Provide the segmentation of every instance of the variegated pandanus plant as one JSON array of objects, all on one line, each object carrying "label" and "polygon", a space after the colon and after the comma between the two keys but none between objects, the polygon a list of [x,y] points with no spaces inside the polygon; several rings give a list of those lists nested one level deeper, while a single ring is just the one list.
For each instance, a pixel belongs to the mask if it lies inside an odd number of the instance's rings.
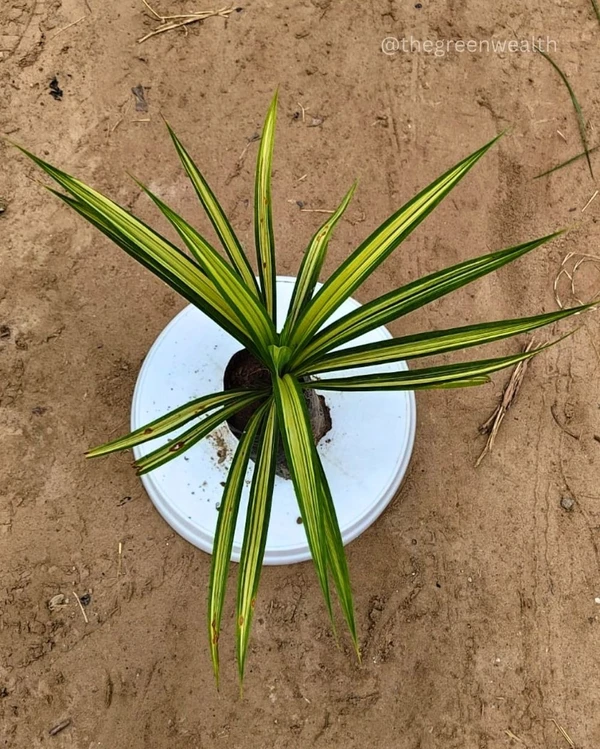
[{"label": "variegated pandanus plant", "polygon": [[135,259],[234,337],[267,374],[260,387],[231,389],[209,394],[186,404],[126,436],[88,451],[89,458],[125,450],[190,424],[178,437],[135,461],[140,475],[174,460],[232,416],[251,405],[251,415],[240,438],[221,498],[214,544],[207,605],[209,645],[217,684],[219,676],[219,637],[231,551],[245,477],[250,464],[254,463],[238,577],[236,623],[239,676],[243,677],[271,510],[278,448],[281,443],[328,613],[333,622],[332,594],[335,590],[357,654],[359,650],[349,573],[334,503],[313,436],[305,392],[311,389],[347,391],[412,390],[467,387],[488,383],[490,374],[536,355],[543,347],[510,356],[448,364],[382,374],[347,374],[320,379],[323,373],[416,359],[489,343],[537,329],[588,309],[589,305],[533,316],[426,332],[363,345],[339,347],[496,270],[555,238],[560,232],[468,260],[420,278],[391,291],[332,322],[332,315],[417,227],[498,140],[498,136],[455,165],[400,208],[366,238],[316,291],[331,234],[351,201],[356,185],[352,186],[336,210],[314,234],[302,258],[286,320],[278,327],[276,316],[276,258],[272,217],[271,174],[277,102],[276,94],[267,113],[257,158],[254,204],[255,242],[257,275],[211,188],[174,132],[168,129],[178,155],[225,251],[226,259],[192,226],[146,187],[140,186],[176,230],[187,253],[107,197],[27,151],[23,151],[63,189],[51,191]]}]

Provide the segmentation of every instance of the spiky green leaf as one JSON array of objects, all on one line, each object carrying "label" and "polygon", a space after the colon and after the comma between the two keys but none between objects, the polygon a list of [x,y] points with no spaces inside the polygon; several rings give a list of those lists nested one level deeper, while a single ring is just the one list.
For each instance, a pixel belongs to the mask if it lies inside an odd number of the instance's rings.
[{"label": "spiky green leaf", "polygon": [[335,227],[347,208],[353,196],[357,186],[356,181],[350,189],[335,212],[318,230],[312,238],[306,251],[295,283],[287,317],[281,339],[286,342],[293,332],[297,319],[311,301],[326,254],[331,235]]},{"label": "spiky green leaf", "polygon": [[[184,425],[194,419],[202,417],[211,410],[221,407],[238,400],[240,396],[248,395],[249,391],[241,389],[231,390],[215,393],[193,400],[124,436],[95,448],[86,452],[86,457],[90,458],[99,457],[114,452],[128,449],[164,435]],[[269,394],[265,391],[262,395],[265,397]],[[253,394],[261,395],[253,391]]]},{"label": "spiky green leaf", "polygon": [[313,388],[321,390],[362,391],[410,390],[440,388],[483,384],[489,380],[489,374],[529,359],[557,342],[512,356],[406,371],[313,380],[303,383],[303,388]]},{"label": "spiky green leaf", "polygon": [[245,344],[253,345],[238,317],[203,271],[177,248],[141,221],[112,201],[75,178],[58,169],[21,147],[16,146],[73,197],[66,196],[54,190],[50,190],[115,242],[124,250],[212,318]]},{"label": "spiky green leaf", "polygon": [[255,277],[249,262],[237,237],[228,219],[219,202],[202,174],[168,123],[167,127],[179,157],[200,201],[212,224],[232,264],[248,288],[257,296],[259,292]]},{"label": "spiky green leaf", "polygon": [[232,416],[243,408],[265,396],[261,391],[254,391],[241,395],[234,401],[224,406],[214,413],[204,418],[201,422],[161,447],[138,459],[135,463],[138,475],[142,475],[159,467],[185,452],[206,436],[224,421]]},{"label": "spiky green leaf", "polygon": [[268,362],[268,347],[274,343],[277,337],[273,324],[260,301],[247,287],[243,281],[204,238],[187,222],[144,185],[138,182],[140,186],[157,206],[174,227],[199,264],[234,311],[244,327],[245,332],[254,342],[256,347],[260,350],[263,361]]},{"label": "spiky green leaf", "polygon": [[590,148],[586,151],[584,151],[562,162],[539,174],[535,175],[533,179],[538,179],[548,175],[567,166],[580,159],[587,157],[591,154],[598,150],[600,146],[596,145],[596,146]]},{"label": "spiky green leaf", "polygon": [[272,213],[271,178],[277,103],[278,96],[276,92],[268,111],[264,124],[258,154],[256,168],[254,205],[255,241],[261,292],[262,298],[268,313],[276,327],[276,266],[274,237]]},{"label": "spiky green leaf", "polygon": [[218,642],[227,582],[228,571],[242,492],[252,449],[260,429],[264,426],[263,421],[266,411],[270,404],[268,401],[253,414],[238,444],[227,478],[220,505],[212,552],[208,599],[208,623],[210,647],[214,673],[218,685],[219,677],[219,653]]},{"label": "spiky green leaf", "polygon": [[267,537],[275,476],[278,440],[277,413],[275,405],[271,400],[266,414],[264,431],[261,436],[250,492],[238,579],[237,614],[237,654],[240,679],[243,678],[252,621]]},{"label": "spiky green leaf", "polygon": [[360,659],[360,655],[354,610],[354,605],[349,573],[342,537],[333,500],[326,476],[317,450],[313,447],[313,461],[319,475],[321,488],[321,509],[323,516],[327,562],[338,596],[341,608],[346,622],[356,651]]},{"label": "spiky green leaf", "polygon": [[402,207],[369,236],[333,274],[314,297],[300,318],[291,339],[291,345],[300,347],[306,344],[331,315],[366,279],[390,254],[431,212],[448,194],[501,136],[495,138],[450,169]]},{"label": "spiky green leaf", "polygon": [[269,347],[269,352],[276,372],[280,373],[290,360],[293,351],[288,346],[276,346],[274,345]]},{"label": "spiky green leaf", "polygon": [[500,321],[417,334],[340,350],[327,355],[301,369],[298,374],[302,376],[332,371],[390,363],[454,351],[489,343],[519,334],[526,333],[589,309],[594,305],[585,305],[574,308],[561,310],[531,317]]},{"label": "spiky green leaf", "polygon": [[310,550],[330,617],[333,624],[333,617],[327,573],[327,547],[323,514],[321,503],[321,478],[316,465],[314,443],[310,420],[303,394],[298,383],[290,374],[273,378],[274,395],[277,406],[280,429],[287,463],[293,483]]},{"label": "spiky green leaf", "polygon": [[557,232],[536,240],[466,261],[423,277],[389,293],[375,299],[332,323],[315,336],[307,346],[292,358],[290,368],[295,371],[314,361],[325,353],[359,336],[429,303],[497,269],[553,239],[563,232]]},{"label": "spiky green leaf", "polygon": [[552,66],[559,75],[565,86],[571,99],[575,112],[577,120],[580,136],[586,157],[586,159],[591,177],[594,179],[594,175],[591,162],[587,134],[587,127],[581,106],[578,100],[571,84],[565,74],[555,61],[544,51],[539,47],[534,47]]}]

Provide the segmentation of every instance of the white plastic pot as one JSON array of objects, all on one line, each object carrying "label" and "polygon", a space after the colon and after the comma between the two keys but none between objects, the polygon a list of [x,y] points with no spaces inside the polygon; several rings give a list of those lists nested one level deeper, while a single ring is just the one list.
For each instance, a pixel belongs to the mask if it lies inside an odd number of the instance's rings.
[{"label": "white plastic pot", "polygon": [[[331,413],[332,429],[320,442],[318,450],[331,488],[344,544],[351,542],[375,521],[395,495],[407,470],[415,438],[416,408],[413,392],[345,392],[323,391]],[[223,389],[223,372],[232,355],[242,347],[239,343],[193,306],[188,306],[173,319],[160,334],[148,353],[138,377],[133,398],[131,425],[134,430],[192,399]],[[225,423],[183,455],[142,477],[143,484],[157,510],[175,531],[202,550],[211,553],[223,486],[238,442]],[[276,476],[264,564],[288,564],[307,560],[311,557],[291,481]],[[291,298],[294,278],[277,277],[278,320],[283,321]],[[239,562],[252,466],[250,466],[233,546],[232,559]],[[355,340],[352,344],[381,341],[392,337],[384,326]],[[162,437],[135,448],[134,453],[137,459],[168,440]],[[360,369],[362,373],[408,369],[404,363]],[[339,317],[361,306],[351,298],[343,304],[334,317]],[[334,372],[331,376],[340,377],[345,372]]]}]

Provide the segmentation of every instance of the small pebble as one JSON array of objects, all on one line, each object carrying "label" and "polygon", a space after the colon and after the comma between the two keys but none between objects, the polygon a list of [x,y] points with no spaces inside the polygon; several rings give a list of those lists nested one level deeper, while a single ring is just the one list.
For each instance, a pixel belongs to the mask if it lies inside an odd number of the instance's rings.
[{"label": "small pebble", "polygon": [[595,599],[595,603],[599,605],[600,605],[600,597],[596,597]]},{"label": "small pebble", "polygon": [[575,504],[575,500],[571,497],[566,495],[561,498],[560,504],[563,509],[567,511],[572,511]]}]

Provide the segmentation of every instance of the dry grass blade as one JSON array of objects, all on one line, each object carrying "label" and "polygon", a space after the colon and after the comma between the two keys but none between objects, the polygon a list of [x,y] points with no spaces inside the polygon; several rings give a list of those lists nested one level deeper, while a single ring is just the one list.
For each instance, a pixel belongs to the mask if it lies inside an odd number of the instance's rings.
[{"label": "dry grass blade", "polygon": [[[527,359],[518,363],[515,368],[504,391],[501,401],[489,419],[483,424],[479,428],[480,433],[488,435],[487,442],[476,463],[477,468],[486,456],[492,450],[497,435],[504,418],[515,401],[521,387],[530,360]],[[528,352],[534,348],[537,342],[535,338],[532,338],[524,349],[524,352]]]},{"label": "dry grass blade", "polygon": [[589,199],[581,210],[582,213],[586,211],[587,209],[596,198],[599,194],[599,190],[597,189],[596,189],[592,196]]},{"label": "dry grass blade", "polygon": [[141,0],[146,7],[156,19],[160,21],[161,25],[136,41],[141,44],[148,39],[158,34],[179,28],[184,28],[191,24],[202,21],[208,18],[216,16],[226,18],[237,9],[233,6],[228,6],[214,10],[199,11],[195,13],[166,16],[162,16],[150,6],[147,0]]},{"label": "dry grass blade", "polygon": [[565,740],[571,749],[576,749],[576,745],[572,739],[563,727],[553,718],[551,718],[551,722],[552,721],[559,732]]},{"label": "dry grass blade", "polygon": [[538,179],[548,175],[567,166],[580,159],[585,157],[590,154],[596,151],[600,146],[597,145],[585,151],[584,151],[553,167],[535,176],[534,179]]},{"label": "dry grass blade", "polygon": [[[559,288],[560,282],[563,276],[569,280],[571,297],[579,303],[584,304],[580,301],[576,286],[576,275],[583,264],[590,263],[600,271],[600,256],[584,253],[569,252],[564,258],[553,284],[554,295],[557,304],[560,309],[564,309],[565,304],[559,293]],[[592,296],[592,301],[600,297],[600,288]],[[570,261],[574,261],[571,269],[570,265]]]},{"label": "dry grass blade", "polygon": [[302,208],[301,211],[302,212],[322,213],[323,214],[334,214],[335,212],[334,210],[318,209],[312,209]]},{"label": "dry grass blade", "polygon": [[548,54],[538,47],[534,47],[552,66],[560,76],[568,91],[577,117],[578,125],[583,146],[591,177],[594,179],[593,171],[589,154],[589,149],[587,139],[586,124],[581,107],[572,87],[566,76],[560,68]]},{"label": "dry grass blade", "polygon": [[84,14],[83,16],[63,27],[58,30],[57,31],[50,39],[52,40],[60,34],[84,20],[86,17]]},{"label": "dry grass blade", "polygon": [[247,152],[252,143],[260,140],[261,136],[256,132],[251,138],[247,139],[247,143],[240,154],[236,162],[233,172],[226,178],[225,183],[228,186],[232,180],[240,174],[242,169]]},{"label": "dry grass blade", "polygon": [[515,741],[524,746],[528,746],[527,745],[523,739],[522,739],[509,729],[505,729],[505,733],[511,740]]}]

